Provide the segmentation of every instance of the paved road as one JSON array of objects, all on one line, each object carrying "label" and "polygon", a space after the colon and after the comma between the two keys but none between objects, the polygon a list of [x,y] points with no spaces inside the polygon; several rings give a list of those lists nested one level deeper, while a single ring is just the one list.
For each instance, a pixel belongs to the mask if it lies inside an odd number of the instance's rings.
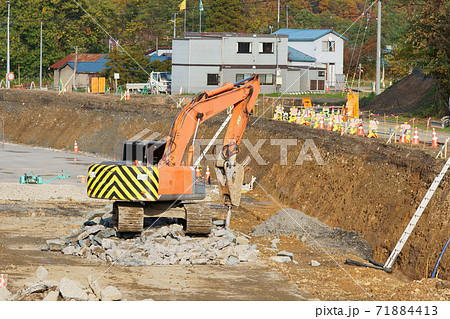
[{"label": "paved road", "polygon": [[25,146],[8,143],[4,145],[0,145],[0,182],[5,183],[10,183],[19,182],[20,177],[26,173],[31,173],[42,176],[44,182],[64,172],[69,174],[71,178],[58,179],[51,181],[50,184],[64,185],[68,185],[80,184],[80,179],[76,177],[80,175],[86,176],[89,165],[103,161],[104,159],[98,157],[81,155],[69,152]]}]

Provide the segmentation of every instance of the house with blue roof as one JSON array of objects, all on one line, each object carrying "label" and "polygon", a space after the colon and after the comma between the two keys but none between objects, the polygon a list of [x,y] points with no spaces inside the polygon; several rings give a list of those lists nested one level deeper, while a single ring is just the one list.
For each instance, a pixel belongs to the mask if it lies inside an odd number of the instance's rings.
[{"label": "house with blue roof", "polygon": [[[70,54],[49,67],[54,69],[54,86],[59,86],[61,82],[67,87],[85,87],[89,86],[92,77],[97,77],[102,70],[104,69],[106,61],[104,54],[79,53],[75,57],[75,54]],[[74,71],[76,68],[76,74]]]},{"label": "house with blue roof", "polygon": [[317,86],[328,88],[335,88],[339,89],[344,79],[344,73],[343,69],[344,65],[344,43],[348,39],[331,29],[281,29],[273,33],[275,34],[288,36],[289,56],[293,65],[302,66],[308,66],[321,68],[325,68],[325,72],[324,79],[317,83],[313,82],[308,85],[313,89]]},{"label": "house with blue roof", "polygon": [[145,56],[149,58],[150,62],[150,63],[157,60],[161,62],[172,59],[172,48],[170,47],[157,47],[149,50],[144,53]]}]

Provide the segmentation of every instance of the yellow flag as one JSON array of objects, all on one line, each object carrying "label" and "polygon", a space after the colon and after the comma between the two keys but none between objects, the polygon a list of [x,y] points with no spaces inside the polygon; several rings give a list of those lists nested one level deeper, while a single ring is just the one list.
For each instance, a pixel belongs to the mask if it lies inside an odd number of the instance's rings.
[{"label": "yellow flag", "polygon": [[186,0],[183,0],[179,6],[180,10],[181,11],[186,10]]}]

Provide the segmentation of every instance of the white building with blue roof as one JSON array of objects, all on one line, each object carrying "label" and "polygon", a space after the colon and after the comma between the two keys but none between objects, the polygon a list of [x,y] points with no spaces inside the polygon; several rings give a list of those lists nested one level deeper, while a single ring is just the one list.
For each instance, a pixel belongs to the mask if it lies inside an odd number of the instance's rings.
[{"label": "white building with blue roof", "polygon": [[288,36],[289,56],[293,64],[322,68],[326,68],[325,79],[325,87],[334,88],[338,87],[338,82],[342,79],[344,63],[344,41],[348,39],[331,29],[281,29],[273,33],[275,34]]},{"label": "white building with blue roof", "polygon": [[172,67],[172,94],[185,93],[194,93],[204,90],[210,90],[218,87],[227,82],[237,82],[255,73],[260,75],[261,93],[271,93],[278,92],[297,93],[309,91],[324,91],[326,68],[314,65],[317,59],[288,45],[288,35],[267,34],[218,33],[186,33],[184,38],[173,38]]}]

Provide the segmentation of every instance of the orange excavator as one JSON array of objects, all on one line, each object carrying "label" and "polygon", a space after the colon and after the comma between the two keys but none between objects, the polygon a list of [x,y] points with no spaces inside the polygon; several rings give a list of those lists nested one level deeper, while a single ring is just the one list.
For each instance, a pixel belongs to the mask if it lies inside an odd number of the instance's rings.
[{"label": "orange excavator", "polygon": [[142,232],[144,225],[144,216],[179,218],[184,219],[186,233],[195,234],[210,234],[212,224],[211,211],[206,207],[202,207],[197,204],[206,197],[205,185],[199,177],[193,164],[194,145],[199,126],[205,121],[232,106],[231,119],[220,151],[215,162],[215,169],[223,204],[228,207],[227,224],[229,224],[229,218],[232,206],[239,206],[244,172],[243,166],[236,161],[239,145],[260,91],[259,75],[252,76],[236,83],[227,83],[216,89],[209,91],[204,91],[197,96],[180,111],[173,124],[167,141],[124,141],[122,161],[104,162],[89,166],[87,185],[87,195],[92,198],[114,200],[113,209],[113,218],[115,226],[119,232]]}]

